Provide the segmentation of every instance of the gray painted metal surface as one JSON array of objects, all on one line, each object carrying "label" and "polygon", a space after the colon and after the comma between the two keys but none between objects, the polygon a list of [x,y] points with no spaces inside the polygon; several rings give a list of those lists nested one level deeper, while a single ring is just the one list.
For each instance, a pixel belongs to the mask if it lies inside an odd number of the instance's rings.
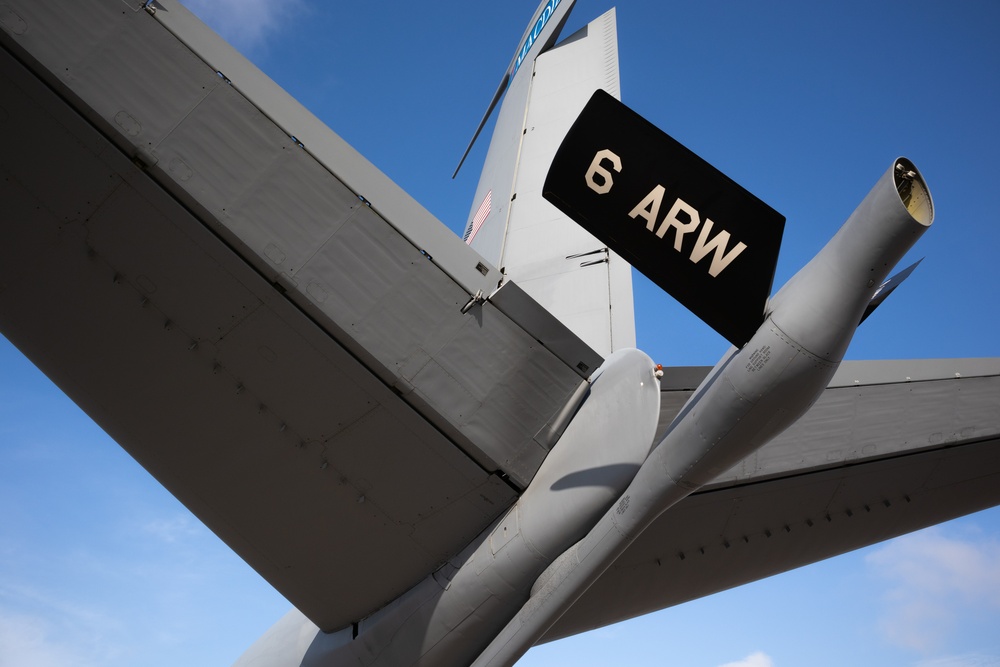
[{"label": "gray painted metal surface", "polygon": [[511,81],[517,77],[523,63],[529,64],[543,51],[553,44],[559,35],[575,3],[575,0],[542,0],[532,15],[532,19],[518,43],[518,48],[511,60],[497,89],[453,175],[457,174],[488,121],[497,105],[504,96]]},{"label": "gray painted metal surface", "polygon": [[636,345],[630,265],[542,197],[542,184],[559,144],[595,89],[600,88],[619,98],[620,89],[615,11],[612,9],[537,58],[526,110],[513,196],[510,206],[502,261],[508,276],[603,355]]},{"label": "gray painted metal surface", "polygon": [[840,230],[812,260],[789,280],[772,301],[768,317],[745,346],[727,351],[671,423],[616,504],[599,519],[584,538],[565,551],[540,576],[529,599],[472,664],[477,667],[511,665],[554,626],[656,520],[766,444],[803,416],[824,392],[838,366],[865,309],[884,277],[934,220],[923,180],[907,160],[896,159]]},{"label": "gray painted metal surface", "polygon": [[507,89],[470,215],[470,226],[488,192],[492,202],[490,212],[472,239],[472,246],[504,270],[504,274],[603,356],[636,345],[630,265],[542,198],[542,184],[557,147],[595,89],[602,88],[617,97],[620,93],[615,11],[611,10],[530,62],[526,61]]},{"label": "gray painted metal surface", "polygon": [[[517,495],[498,470],[525,484],[587,390],[579,364],[597,358],[511,284],[486,299],[499,274],[418,211],[406,222],[412,201],[175,4],[150,18],[138,2],[9,2],[0,39],[1,114],[24,132],[5,134],[0,155],[3,239],[0,249],[0,329],[172,491],[307,615],[328,630],[312,650],[299,631],[310,623],[294,613],[266,637],[267,659],[282,665],[297,649],[305,664],[319,664],[344,646],[367,663],[468,661],[470,647],[486,644],[524,594],[544,590],[549,578],[525,585],[582,526],[554,520],[548,501],[562,514],[579,507],[560,503],[559,486],[593,497],[596,508],[612,502],[640,457],[587,459],[563,450],[527,497],[545,499],[537,516],[528,502],[504,516]],[[845,363],[803,421],[720,475],[702,479],[728,459],[721,454],[685,482],[708,484],[654,521],[544,636],[551,639],[726,588],[998,502],[1000,360]],[[597,426],[615,434],[613,398],[603,394],[594,416],[566,428],[588,446],[583,454],[606,454]],[[705,372],[669,369],[660,411],[673,419]],[[600,497],[587,488],[594,469],[614,482]],[[148,58],[129,56],[138,49],[167,54],[150,74]],[[657,460],[673,476],[684,461],[670,453]],[[725,378],[743,391],[760,389],[735,371]],[[583,560],[605,545],[592,538],[584,550],[566,552]],[[597,538],[631,528],[613,516]],[[825,345],[823,321],[804,335]],[[700,433],[722,428],[710,412]],[[419,322],[405,342],[391,336]],[[417,655],[430,636],[443,641]],[[274,641],[291,627],[293,639]]]},{"label": "gray painted metal surface", "polygon": [[433,258],[435,263],[470,294],[495,287],[500,278],[498,271],[486,262],[480,267],[480,258],[468,252],[459,239],[420,204],[405,192],[285,91],[264,75],[251,63],[175,0],[164,0],[155,4],[161,8],[154,17],[196,56],[229,80],[231,86],[286,134],[297,138],[305,152],[338,178],[353,193],[360,196],[408,240]]},{"label": "gray painted metal surface", "polygon": [[531,484],[507,514],[476,538],[468,549],[389,606],[358,624],[356,634],[349,629],[324,635],[299,615],[292,612],[242,656],[236,667],[275,667],[288,664],[309,667],[364,664],[373,667],[423,665],[439,667],[468,665],[528,598],[538,575],[569,546],[578,540],[625,488],[649,452],[656,423],[659,396],[654,365],[646,354],[631,348],[616,353],[606,361],[593,380],[591,391]]},{"label": "gray painted metal surface", "polygon": [[524,292],[517,283],[507,282],[490,297],[488,301],[513,320],[519,322],[524,322],[528,333],[554,351],[567,364],[576,364],[577,371],[582,375],[589,376],[604,360],[578,337],[570,328],[565,325],[539,303]]},{"label": "gray painted metal surface", "polygon": [[[510,202],[513,194],[514,178],[524,126],[524,113],[530,91],[534,60],[540,52],[556,40],[576,0],[555,0],[556,7],[538,34],[533,36],[534,29],[547,7],[553,4],[552,0],[542,0],[535,12],[534,17],[526,30],[506,71],[500,86],[476,133],[476,137],[502,94],[503,102],[500,107],[483,168],[474,198],[464,239],[494,265],[503,268],[500,263]],[[482,209],[485,214],[477,231],[474,226],[476,214]],[[483,204],[488,198],[493,203],[484,209]],[[530,36],[532,44],[524,51]]]},{"label": "gray painted metal surface", "polygon": [[[546,642],[718,592],[966,514],[1000,504],[1000,358],[844,361],[815,405],[790,428],[656,520],[545,635]],[[659,439],[711,367],[666,368],[661,384],[661,414],[657,434]]]},{"label": "gray painted metal surface", "polygon": [[890,458],[869,460],[799,475],[793,474],[756,485],[725,486],[692,496],[661,517],[640,536],[545,635],[545,642],[678,604],[777,574],[1000,503],[1000,441],[997,437]]},{"label": "gray painted metal surface", "polygon": [[516,494],[500,476],[525,487],[546,453],[534,436],[550,427],[596,357],[565,362],[488,301],[462,311],[472,295],[496,285],[499,273],[175,2],[163,1],[155,14],[117,0],[7,2],[8,13],[24,30],[3,29],[4,108],[22,132],[5,138],[2,291],[2,331],[218,534],[322,628],[336,628],[361,618],[400,594],[461,548],[513,500]]},{"label": "gray painted metal surface", "polygon": [[[2,52],[3,107],[24,134],[8,133],[2,150],[3,242],[0,246],[0,325],[4,334],[148,470],[276,588],[322,624],[341,625],[395,597],[460,548],[515,499],[510,487],[475,463],[241,260],[203,225]],[[53,183],[59,184],[59,197],[51,197]]]}]

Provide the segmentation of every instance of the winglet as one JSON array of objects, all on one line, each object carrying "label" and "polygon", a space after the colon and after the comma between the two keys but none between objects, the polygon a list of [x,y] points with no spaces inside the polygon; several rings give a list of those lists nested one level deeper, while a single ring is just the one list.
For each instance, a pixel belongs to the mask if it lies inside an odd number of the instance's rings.
[{"label": "winglet", "polygon": [[890,294],[910,275],[923,260],[925,258],[921,258],[920,260],[894,275],[881,284],[874,294],[866,308],[859,323],[864,322],[873,311],[887,299]]}]

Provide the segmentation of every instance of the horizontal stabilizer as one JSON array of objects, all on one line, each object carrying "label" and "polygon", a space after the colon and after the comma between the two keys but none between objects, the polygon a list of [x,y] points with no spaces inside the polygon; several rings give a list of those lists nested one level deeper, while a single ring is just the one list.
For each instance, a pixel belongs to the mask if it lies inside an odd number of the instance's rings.
[{"label": "horizontal stabilizer", "polygon": [[607,93],[597,90],[567,135],[549,170],[544,187],[545,197],[731,342],[741,347],[763,322],[766,301],[769,296],[785,220],[783,216]]},{"label": "horizontal stabilizer", "polygon": [[877,307],[883,303],[888,297],[916,268],[924,259],[921,259],[910,266],[894,275],[884,282],[876,291],[869,303],[859,323],[865,321]]}]

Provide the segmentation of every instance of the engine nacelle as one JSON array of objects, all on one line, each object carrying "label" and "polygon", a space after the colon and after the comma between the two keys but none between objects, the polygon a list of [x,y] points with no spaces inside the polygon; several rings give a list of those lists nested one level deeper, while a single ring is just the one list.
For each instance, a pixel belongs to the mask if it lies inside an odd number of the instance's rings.
[{"label": "engine nacelle", "polygon": [[492,534],[494,544],[503,539],[503,530],[512,535],[510,524],[515,523],[528,547],[549,562],[585,535],[612,503],[619,498],[649,454],[658,421],[660,404],[659,383],[652,360],[641,351],[629,349],[619,351],[610,356],[592,380],[590,394],[507,517]]}]

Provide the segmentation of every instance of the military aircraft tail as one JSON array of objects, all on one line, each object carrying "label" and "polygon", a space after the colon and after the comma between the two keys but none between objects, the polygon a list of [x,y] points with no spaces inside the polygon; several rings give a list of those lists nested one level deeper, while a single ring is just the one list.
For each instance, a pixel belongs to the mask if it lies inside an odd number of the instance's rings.
[{"label": "military aircraft tail", "polygon": [[572,0],[546,0],[537,8],[476,135],[480,132],[494,108],[499,104],[497,119],[464,234],[464,240],[605,358],[614,350],[636,346],[630,266],[621,257],[542,198],[544,176],[561,141],[595,90],[603,90],[613,97],[620,96],[615,10],[611,10],[564,40],[556,41],[573,4]]}]

